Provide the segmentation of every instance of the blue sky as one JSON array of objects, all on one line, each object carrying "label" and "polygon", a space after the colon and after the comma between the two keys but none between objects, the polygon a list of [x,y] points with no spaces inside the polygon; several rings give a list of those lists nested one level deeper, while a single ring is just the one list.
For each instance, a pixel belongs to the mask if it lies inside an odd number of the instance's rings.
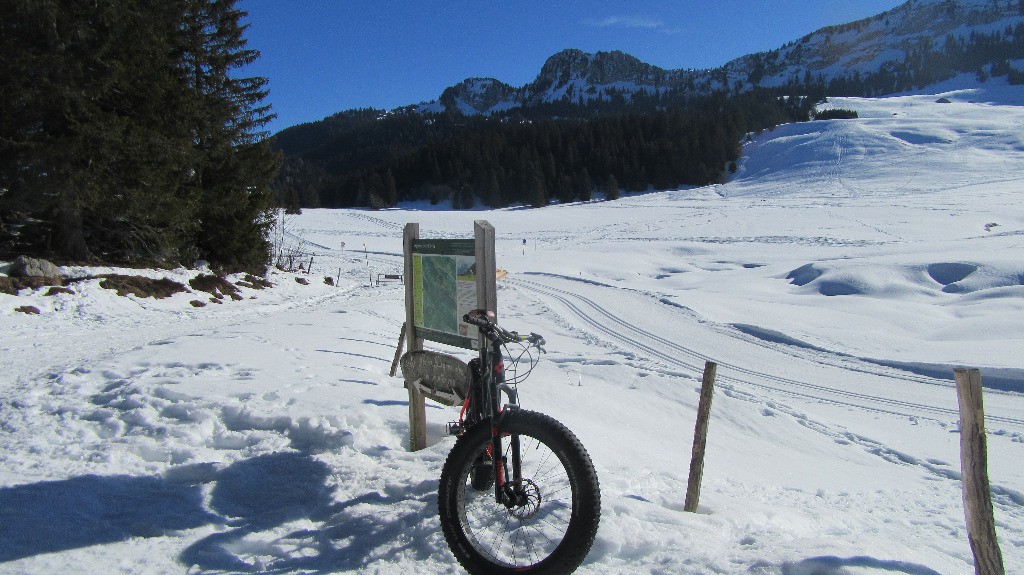
[{"label": "blue sky", "polygon": [[278,117],[268,128],[274,132],[299,123],[315,121],[342,110],[369,107],[385,109],[437,99],[445,88],[470,77],[492,77],[517,87],[532,81],[547,58],[568,47],[590,52],[620,50],[665,69],[716,67],[745,54],[773,49],[822,27],[852,21],[892,9],[904,0],[820,0],[610,1],[534,0],[507,2],[455,0],[239,0],[238,7],[248,12],[248,46],[261,51],[262,57],[242,73],[270,78],[270,101]]}]

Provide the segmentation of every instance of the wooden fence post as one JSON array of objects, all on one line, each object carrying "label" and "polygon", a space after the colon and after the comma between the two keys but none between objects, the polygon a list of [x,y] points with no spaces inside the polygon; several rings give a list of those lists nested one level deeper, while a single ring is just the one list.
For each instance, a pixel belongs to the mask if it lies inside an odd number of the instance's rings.
[{"label": "wooden fence post", "polygon": [[969,541],[974,556],[975,575],[1006,575],[996,535],[989,479],[987,473],[987,445],[985,432],[981,377],[979,369],[955,369],[954,373],[959,401],[960,418],[962,494]]},{"label": "wooden fence post", "polygon": [[687,491],[684,507],[684,511],[691,512],[696,512],[698,505],[703,471],[706,442],[717,364],[707,360],[704,370],[691,458]]}]

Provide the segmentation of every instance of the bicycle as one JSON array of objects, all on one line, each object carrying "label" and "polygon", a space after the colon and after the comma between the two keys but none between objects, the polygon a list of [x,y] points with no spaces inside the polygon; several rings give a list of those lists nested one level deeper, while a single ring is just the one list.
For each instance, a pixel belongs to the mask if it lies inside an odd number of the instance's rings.
[{"label": "bicycle", "polygon": [[[447,543],[462,566],[473,575],[512,573],[559,575],[574,572],[589,553],[595,539],[600,517],[600,491],[598,479],[589,455],[575,435],[551,416],[519,408],[516,385],[528,376],[536,363],[529,351],[535,347],[543,354],[544,338],[534,332],[526,336],[499,327],[492,320],[493,314],[477,309],[464,317],[464,322],[477,326],[486,341],[476,358],[469,362],[472,377],[460,411],[459,421],[449,425],[449,433],[459,436],[443,467],[440,480],[438,505],[440,520]],[[516,342],[524,347],[506,372],[501,351]],[[524,354],[530,357],[529,367],[522,375],[517,371]],[[508,403],[502,405],[501,394],[508,396]],[[506,373],[515,374],[506,381]]]}]

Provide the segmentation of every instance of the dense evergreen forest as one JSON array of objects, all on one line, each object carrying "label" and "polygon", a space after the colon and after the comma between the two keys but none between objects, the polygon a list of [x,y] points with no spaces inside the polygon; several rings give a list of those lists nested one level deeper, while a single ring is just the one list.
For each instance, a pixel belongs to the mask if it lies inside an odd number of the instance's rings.
[{"label": "dense evergreen forest", "polygon": [[[289,128],[273,137],[273,146],[284,153],[284,163],[275,182],[279,204],[293,210],[308,207],[388,207],[405,200],[451,201],[456,210],[476,206],[501,207],[516,204],[536,206],[601,197],[614,198],[620,193],[722,182],[736,161],[744,136],[783,123],[812,119],[814,105],[830,96],[880,96],[926,86],[968,71],[983,81],[999,75],[1014,83],[1024,83],[1024,75],[1009,63],[1024,56],[1024,24],[989,33],[973,33],[967,37],[948,36],[939,47],[921,41],[902,62],[889,62],[873,73],[858,73],[828,79],[805,72],[782,87],[768,88],[757,86],[779,53],[754,54],[747,81],[710,94],[695,95],[692,82],[653,93],[643,91],[627,94],[606,89],[606,97],[579,103],[571,98],[534,105],[491,116],[467,116],[454,111],[428,115],[411,109],[346,111],[320,121]],[[836,33],[870,25],[870,19],[834,28]],[[725,68],[709,73],[727,84]]]},{"label": "dense evergreen forest", "polygon": [[719,182],[738,158],[744,135],[783,123],[807,119],[815,101],[809,97],[778,95],[776,91],[758,90],[732,96],[720,94],[690,100],[686,105],[671,110],[627,111],[588,118],[532,119],[523,115],[484,117],[447,113],[426,115],[407,111],[388,113],[366,110],[343,113],[326,122],[309,125],[311,130],[330,135],[325,144],[300,152],[301,147],[320,140],[309,131],[294,131],[280,134],[276,143],[287,156],[277,181],[281,200],[286,207],[387,207],[406,200],[450,201],[457,210],[480,204],[493,208],[521,204],[539,207],[550,203],[589,200],[596,192],[613,199],[622,191],[640,191]]},{"label": "dense evergreen forest", "polygon": [[47,256],[61,261],[175,265],[202,258],[223,269],[263,271],[269,258],[268,233],[277,202],[269,185],[280,164],[261,129],[270,118],[264,79],[241,77],[234,71],[259,57],[246,46],[236,0],[163,0],[143,6],[133,0],[2,0],[0,32],[0,258],[24,254]]}]

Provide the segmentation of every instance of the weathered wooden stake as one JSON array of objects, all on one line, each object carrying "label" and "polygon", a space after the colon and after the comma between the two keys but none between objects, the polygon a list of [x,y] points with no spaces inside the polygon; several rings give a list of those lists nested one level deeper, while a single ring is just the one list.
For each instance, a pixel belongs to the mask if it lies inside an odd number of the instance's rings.
[{"label": "weathered wooden stake", "polygon": [[960,417],[962,485],[962,494],[969,541],[974,557],[975,575],[1006,575],[996,535],[989,479],[987,473],[987,447],[984,423],[981,372],[977,369],[955,369],[954,373],[959,401]]},{"label": "weathered wooden stake", "polygon": [[403,348],[406,335],[406,324],[403,323],[400,334],[393,361],[391,366],[390,375],[392,377],[396,376],[397,367],[399,363]]},{"label": "weathered wooden stake", "polygon": [[707,434],[717,367],[716,363],[707,360],[704,370],[694,438],[684,510],[688,512],[696,512],[698,506],[703,470]]}]

